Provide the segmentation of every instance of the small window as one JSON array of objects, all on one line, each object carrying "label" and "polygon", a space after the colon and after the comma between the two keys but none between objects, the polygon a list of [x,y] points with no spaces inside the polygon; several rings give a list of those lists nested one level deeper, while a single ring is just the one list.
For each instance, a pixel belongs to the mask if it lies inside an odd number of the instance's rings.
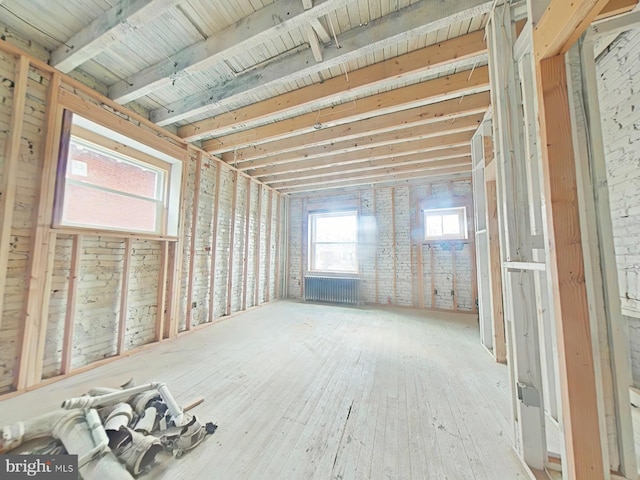
[{"label": "small window", "polygon": [[357,212],[353,211],[322,213],[309,213],[309,270],[316,272],[335,272],[358,273],[357,251],[358,237],[358,229]]},{"label": "small window", "polygon": [[72,120],[67,116],[64,122],[71,123],[61,141],[60,166],[56,189],[56,210],[54,214],[54,227],[88,228],[163,235],[175,235],[177,224],[172,219],[178,217],[172,212],[176,207],[175,203],[176,194],[170,195],[171,188],[176,186],[176,177],[180,176],[180,162],[134,141],[73,114]]},{"label": "small window", "polygon": [[428,209],[423,210],[424,218],[424,224],[425,240],[456,240],[467,239],[467,230],[466,207],[454,207],[456,208]]}]

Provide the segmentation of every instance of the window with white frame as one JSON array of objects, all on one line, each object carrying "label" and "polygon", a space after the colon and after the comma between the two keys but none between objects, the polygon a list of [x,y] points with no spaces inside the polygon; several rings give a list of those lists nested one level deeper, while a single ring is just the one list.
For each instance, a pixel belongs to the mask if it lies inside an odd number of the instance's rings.
[{"label": "window with white frame", "polygon": [[177,215],[181,171],[180,161],[75,115],[70,121],[67,114],[65,122],[71,122],[62,138],[56,192],[56,209],[54,213],[54,227],[67,227],[99,229],[162,235],[175,235],[177,231]]},{"label": "window with white frame", "polygon": [[356,211],[309,213],[309,270],[315,272],[358,273],[358,257],[357,253],[358,239],[358,217]]},{"label": "window with white frame", "polygon": [[461,207],[426,209],[423,210],[424,229],[424,240],[462,240],[467,239],[467,224],[466,207]]}]

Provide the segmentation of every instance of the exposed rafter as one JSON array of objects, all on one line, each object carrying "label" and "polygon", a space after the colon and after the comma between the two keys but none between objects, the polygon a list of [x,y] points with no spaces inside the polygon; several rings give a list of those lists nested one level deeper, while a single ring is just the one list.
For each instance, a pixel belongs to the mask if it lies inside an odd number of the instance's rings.
[{"label": "exposed rafter", "polygon": [[624,13],[630,12],[634,8],[638,5],[638,0],[610,0],[605,7],[601,10],[599,14],[596,18],[596,20],[600,20]]},{"label": "exposed rafter", "polygon": [[351,163],[366,162],[382,158],[387,158],[459,147],[468,147],[473,133],[469,132],[441,135],[437,137],[366,149],[353,151],[339,155],[326,154],[312,158],[306,158],[282,162],[280,158],[270,157],[238,166],[240,170],[246,170],[250,175],[258,177],[331,166],[346,165]]},{"label": "exposed rafter", "polygon": [[459,98],[454,98],[446,101],[374,117],[329,128],[324,128],[288,138],[262,144],[245,149],[240,149],[235,152],[236,160],[240,159],[280,154],[297,150],[310,148],[358,138],[446,121],[453,127],[455,119],[482,114],[489,108],[490,96],[488,92],[483,92]]},{"label": "exposed rafter", "polygon": [[91,59],[114,44],[120,42],[127,34],[153,20],[175,5],[184,0],[120,0],[116,5],[97,18],[86,27],[74,35],[51,53],[51,65],[63,72],[67,73]]},{"label": "exposed rafter", "polygon": [[305,10],[299,0],[278,0],[204,40],[192,45],[177,53],[111,86],[108,93],[110,98],[120,103],[126,103],[159,89],[182,77],[209,67],[224,60],[240,54],[288,31],[308,24],[310,20],[326,14],[345,4],[343,0],[317,0],[313,9]]},{"label": "exposed rafter", "polygon": [[278,189],[279,192],[289,194],[317,191],[344,189],[361,186],[384,185],[397,186],[400,182],[410,184],[427,178],[431,181],[446,179],[451,179],[470,176],[471,170],[471,165],[467,166],[455,167],[441,173],[437,170],[426,170],[390,175],[384,175],[380,177],[353,180],[347,179],[341,182],[326,184],[299,186],[295,187]]},{"label": "exposed rafter", "polygon": [[486,67],[479,67],[472,72],[464,72],[405,87],[357,100],[351,104],[344,104],[331,108],[322,109],[315,113],[303,115],[212,140],[204,143],[205,150],[217,153],[234,150],[249,145],[256,145],[312,131],[319,122],[323,128],[327,128],[398,111],[443,101],[460,96],[483,92],[489,89],[488,71]]},{"label": "exposed rafter", "polygon": [[[317,65],[308,49],[280,59],[236,78],[231,82],[221,87],[216,87],[155,110],[151,113],[151,119],[161,126],[210,111],[218,110],[249,95],[256,94],[266,88],[297,80],[318,72],[321,69],[334,67],[357,58],[424,33],[437,30],[454,22],[463,21],[488,12],[494,1],[476,0],[461,0],[445,2],[438,0],[423,0],[403,9],[370,22],[366,27],[355,28],[340,35],[340,48],[325,48],[322,65]],[[112,92],[112,96],[119,97],[118,93]],[[315,12],[318,6],[308,12]]]},{"label": "exposed rafter", "polygon": [[286,114],[298,108],[308,106],[318,102],[338,102],[347,100],[360,92],[379,87],[390,81],[396,82],[406,76],[435,71],[437,67],[455,68],[463,61],[486,53],[486,47],[483,40],[484,32],[479,31],[442,42],[350,72],[348,78],[340,76],[329,79],[319,84],[315,84],[244,107],[184,126],[179,129],[179,135],[189,142],[208,136],[218,136],[227,134],[233,128],[251,126],[252,122],[260,121],[270,116]]}]

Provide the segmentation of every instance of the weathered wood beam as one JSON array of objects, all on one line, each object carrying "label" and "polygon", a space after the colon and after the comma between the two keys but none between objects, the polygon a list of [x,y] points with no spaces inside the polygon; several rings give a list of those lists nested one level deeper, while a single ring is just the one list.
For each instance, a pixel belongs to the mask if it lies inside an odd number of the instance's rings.
[{"label": "weathered wood beam", "polygon": [[[247,162],[256,162],[274,157],[280,162],[309,159],[327,155],[339,155],[359,150],[368,149],[380,146],[389,146],[400,143],[436,137],[447,134],[466,132],[477,129],[479,123],[482,119],[483,113],[472,116],[464,117],[415,127],[405,128],[399,130],[343,141],[338,140],[334,143],[281,153],[277,152],[267,156],[254,156],[247,158],[245,149],[237,154],[223,154],[223,160],[231,162],[241,167]],[[254,149],[249,149],[249,156],[253,153]]]},{"label": "weathered wood beam", "polygon": [[551,0],[548,6],[533,31],[533,41],[535,56],[537,60],[550,57],[567,52],[606,6],[610,0],[576,0],[572,1],[560,0]]},{"label": "weathered wood beam", "polygon": [[261,177],[260,180],[273,187],[277,187],[277,184],[295,180],[311,179],[326,175],[339,174],[346,176],[353,174],[386,168],[424,163],[430,161],[436,163],[440,161],[453,160],[469,160],[470,155],[470,151],[468,147],[457,147],[452,149],[440,150],[397,157],[391,157],[359,163],[312,169],[279,175],[273,175]]},{"label": "weathered wood beam", "polygon": [[[150,118],[159,125],[164,125],[207,112],[228,110],[227,105],[240,101],[249,95],[258,94],[265,89],[304,78],[317,73],[320,69],[332,68],[399,42],[446,27],[453,23],[473,18],[490,11],[493,2],[484,0],[458,0],[454,2],[443,2],[439,0],[424,0],[370,22],[366,29],[355,28],[340,35],[340,48],[325,49],[323,63],[319,65],[314,61],[311,53],[307,50],[286,56],[236,78],[222,87],[218,86],[153,111]],[[317,7],[308,12],[316,12]]]},{"label": "weathered wood beam", "polygon": [[481,92],[460,98],[456,98],[436,103],[344,124],[333,127],[324,128],[273,142],[264,143],[254,147],[255,152],[264,155],[287,152],[305,148],[309,148],[341,141],[413,127],[446,121],[450,122],[461,117],[482,114],[489,108],[490,100],[490,92]]},{"label": "weathered wood beam", "polygon": [[331,12],[343,5],[343,0],[317,0],[315,7],[306,11],[299,0],[278,0],[204,40],[194,44],[143,70],[116,83],[109,88],[108,97],[120,103],[126,103],[164,87],[189,75],[207,68],[225,60],[244,53],[249,50],[292,30],[308,24],[310,20]]},{"label": "weathered wood beam", "polygon": [[51,54],[51,65],[61,71],[67,73],[93,58],[111,46],[123,40],[128,34],[150,22],[183,0],[120,0],[117,4],[94,20],[86,27],[67,40]]},{"label": "weathered wood beam", "polygon": [[310,24],[317,34],[320,40],[323,44],[327,44],[331,41],[331,37],[326,28],[321,23],[318,18],[310,20]]},{"label": "weathered wood beam", "polygon": [[564,54],[541,60],[536,68],[544,186],[546,217],[549,225],[550,267],[554,288],[555,317],[558,336],[558,353],[566,456],[562,465],[569,479],[605,478],[602,449],[606,448],[601,441],[592,338],[585,276],[584,255],[582,244],[580,218],[580,206],[577,194],[577,181],[565,60]]},{"label": "weathered wood beam", "polygon": [[[487,67],[480,67],[474,71],[470,78],[469,72],[462,72],[452,75],[363,98],[355,102],[321,110],[313,115],[303,115],[224,137],[205,143],[207,148],[213,147],[218,152],[231,151],[227,154],[223,153],[223,159],[229,162],[232,154],[236,158],[238,149],[250,145],[259,151],[262,147],[255,147],[256,144],[283,139],[290,136],[314,131],[314,123],[320,123],[322,128],[330,128],[378,116],[444,101],[466,95],[470,95],[487,91],[489,87],[489,80]],[[224,141],[224,148],[220,145]]]},{"label": "weathered wood beam", "polygon": [[613,16],[618,15],[629,12],[635,8],[638,3],[638,0],[609,0],[609,1],[594,20],[600,20],[608,18]]},{"label": "weathered wood beam", "polygon": [[283,188],[280,193],[290,194],[308,192],[315,192],[325,190],[341,189],[351,187],[387,184],[391,185],[400,182],[404,185],[414,180],[427,178],[431,180],[435,180],[455,178],[462,176],[467,177],[471,172],[471,166],[452,167],[444,173],[435,173],[429,170],[404,173],[373,178],[354,180],[346,179],[342,182],[329,184],[304,186],[288,188]]},{"label": "weathered wood beam", "polygon": [[311,174],[299,179],[286,179],[288,180],[277,179],[267,184],[273,188],[286,188],[295,186],[312,185],[339,182],[347,178],[351,180],[358,179],[374,178],[384,175],[390,175],[408,172],[415,172],[423,170],[439,170],[471,164],[471,156],[460,156],[451,158],[447,160],[430,160],[414,161],[406,163],[402,162],[389,163],[373,168],[364,168],[346,175],[340,171],[328,172],[319,172],[315,175]]},{"label": "weathered wood beam", "polygon": [[289,162],[282,162],[276,157],[269,157],[263,160],[248,165],[248,173],[256,177],[329,166],[334,166],[352,163],[371,161],[377,159],[445,149],[464,146],[468,147],[473,131],[469,131],[452,134],[441,134],[436,137],[358,150],[338,155],[332,155],[330,151],[321,156],[310,158],[305,157]]},{"label": "weathered wood beam", "polygon": [[[486,52],[482,30],[433,45],[381,62],[349,72],[348,79],[342,75],[289,92],[284,94],[200,121],[178,128],[179,135],[189,141],[197,140],[207,136],[220,136],[237,127],[245,127],[252,122],[259,121],[274,115],[281,115],[299,108],[312,105],[317,102],[342,101],[365,89],[371,89],[391,80],[395,81],[410,74],[416,74],[481,55]],[[307,123],[307,127],[313,125],[313,121]]]},{"label": "weathered wood beam", "polygon": [[305,33],[314,57],[316,62],[322,62],[323,58],[323,50],[316,32],[310,24],[305,27]]},{"label": "weathered wood beam", "polygon": [[383,168],[344,175],[340,173],[327,174],[301,180],[292,180],[270,185],[274,188],[279,189],[283,189],[304,186],[321,185],[344,182],[346,177],[350,180],[356,180],[371,179],[381,177],[393,177],[398,174],[414,172],[450,170],[448,169],[464,166],[470,166],[471,162],[470,157],[463,157],[448,160],[436,161],[429,161],[405,165],[401,164],[389,166]]}]

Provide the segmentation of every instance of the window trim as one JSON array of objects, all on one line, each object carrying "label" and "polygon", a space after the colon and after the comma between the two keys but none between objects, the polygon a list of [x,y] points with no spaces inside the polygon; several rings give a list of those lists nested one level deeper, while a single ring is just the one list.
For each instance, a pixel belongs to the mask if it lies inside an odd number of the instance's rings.
[{"label": "window trim", "polygon": [[[324,209],[308,211],[307,219],[308,229],[308,253],[307,270],[310,274],[315,275],[322,274],[351,276],[358,275],[360,271],[359,258],[358,252],[359,246],[359,214],[358,209],[348,208],[337,210],[328,210]],[[356,251],[355,270],[324,270],[315,268],[315,244],[342,244],[355,245]],[[322,217],[336,217],[339,216],[355,216],[356,224],[356,238],[355,242],[315,242],[315,218]]]},{"label": "window trim", "polygon": [[[428,201],[421,205],[421,224],[422,228],[421,235],[423,242],[457,242],[469,240],[469,221],[468,217],[469,211],[468,205],[462,204],[440,205],[428,205]],[[441,212],[441,215],[447,212],[455,212],[458,214],[462,235],[453,235],[449,234],[440,236],[428,236],[426,226],[427,217],[429,212]]]},{"label": "window trim", "polygon": [[[179,227],[180,207],[183,161],[140,142],[133,138],[97,123],[68,109],[62,109],[62,127],[59,146],[51,227],[60,230],[70,229],[82,231],[87,230],[94,232],[114,232],[174,239],[178,237]],[[65,178],[71,165],[69,161],[69,147],[73,137],[89,144],[94,144],[98,150],[105,149],[114,156],[149,169],[163,172],[162,183],[155,188],[162,188],[163,193],[155,198],[139,196],[99,186],[87,185],[80,181]],[[80,184],[101,191],[105,191],[129,197],[141,199],[156,203],[156,227],[154,231],[137,230],[62,221],[64,199],[67,182]],[[131,129],[137,129],[136,125],[131,125]]]}]

